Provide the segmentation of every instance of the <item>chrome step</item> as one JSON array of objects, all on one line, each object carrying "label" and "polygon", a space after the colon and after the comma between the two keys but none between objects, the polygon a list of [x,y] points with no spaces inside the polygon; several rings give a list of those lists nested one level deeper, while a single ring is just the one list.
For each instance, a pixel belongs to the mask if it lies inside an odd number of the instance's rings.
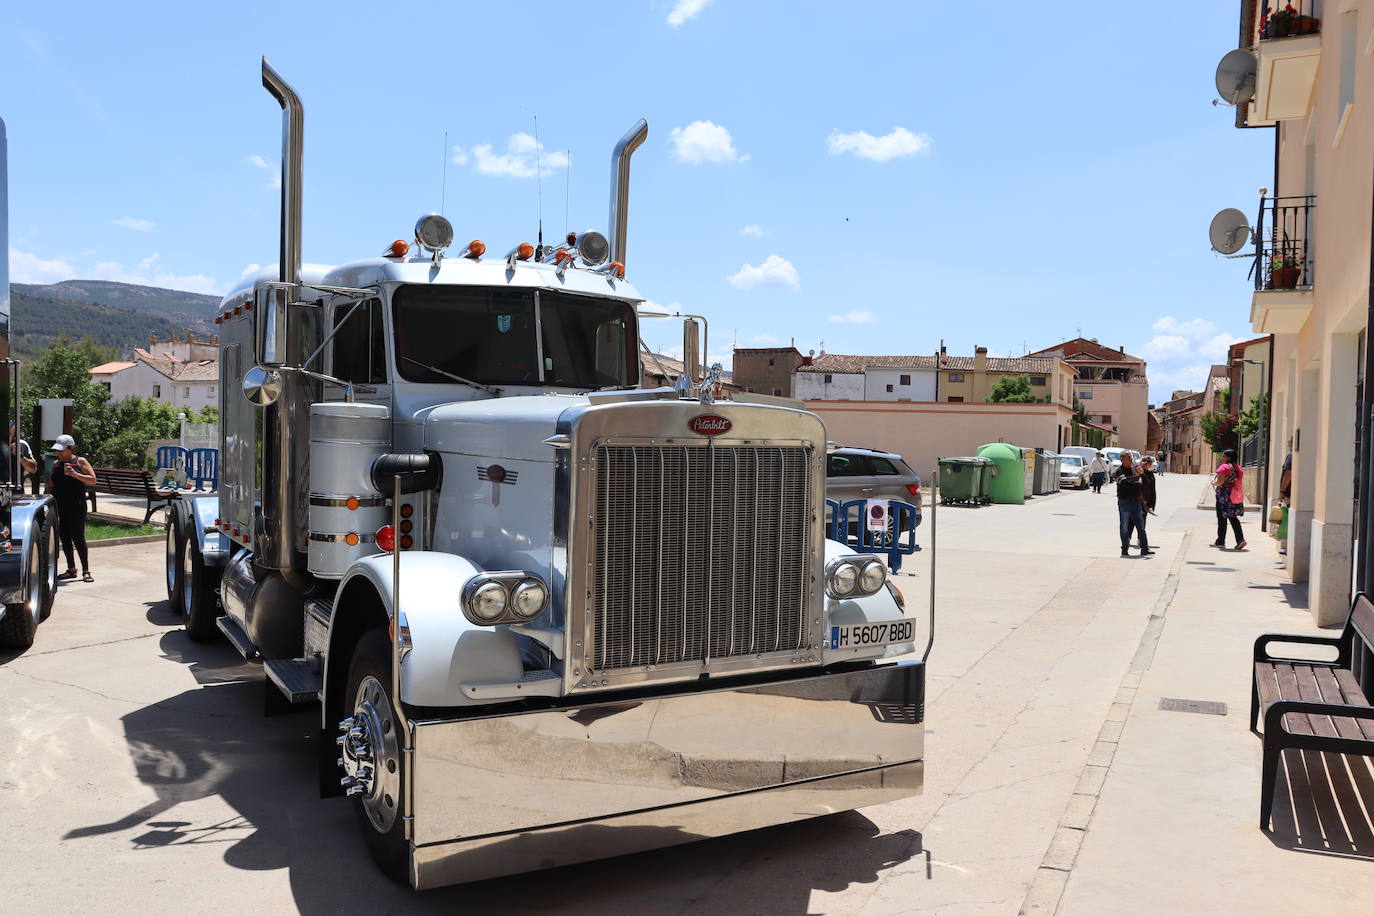
[{"label": "chrome step", "polygon": [[233,646],[246,659],[252,661],[259,659],[258,651],[251,640],[233,617],[228,614],[224,614],[216,618],[216,624]]},{"label": "chrome step", "polygon": [[322,676],[314,660],[306,658],[297,659],[265,659],[263,664],[269,678],[292,704],[316,702],[322,686]]}]

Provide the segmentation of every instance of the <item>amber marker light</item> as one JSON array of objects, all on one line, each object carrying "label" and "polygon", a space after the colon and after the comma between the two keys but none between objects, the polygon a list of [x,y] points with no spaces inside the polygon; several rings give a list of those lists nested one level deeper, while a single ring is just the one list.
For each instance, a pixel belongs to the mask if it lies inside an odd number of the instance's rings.
[{"label": "amber marker light", "polygon": [[484,242],[478,239],[473,239],[463,251],[461,256],[473,259],[479,259],[486,251],[486,246]]},{"label": "amber marker light", "polygon": [[383,256],[400,258],[405,257],[409,251],[409,245],[404,239],[395,239],[389,246]]},{"label": "amber marker light", "polygon": [[565,250],[558,250],[555,254],[555,263],[562,264],[565,260],[569,260],[572,258],[572,254]]},{"label": "amber marker light", "polygon": [[359,543],[360,539],[358,534],[350,532],[345,537],[345,543],[349,546],[355,546]]},{"label": "amber marker light", "polygon": [[521,242],[517,249],[517,259],[522,261],[530,259],[534,254],[534,246],[527,242]]},{"label": "amber marker light", "polygon": [[348,510],[355,511],[359,508],[360,503],[358,497],[349,497],[346,501],[345,505]]},{"label": "amber marker light", "polygon": [[608,273],[623,280],[625,272],[623,263],[618,261],[611,261],[607,268]]}]

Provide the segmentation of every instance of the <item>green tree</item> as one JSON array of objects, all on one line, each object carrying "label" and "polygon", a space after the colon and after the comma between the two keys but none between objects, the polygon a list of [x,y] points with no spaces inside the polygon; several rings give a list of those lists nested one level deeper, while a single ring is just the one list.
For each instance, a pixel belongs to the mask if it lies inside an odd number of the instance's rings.
[{"label": "green tree", "polygon": [[1240,417],[1236,427],[1237,434],[1242,441],[1249,438],[1259,431],[1267,427],[1268,394],[1266,393],[1252,398],[1249,406]]},{"label": "green tree", "polygon": [[1018,376],[1002,376],[994,387],[991,393],[985,398],[985,402],[996,403],[1035,403],[1038,399],[1031,389],[1030,379],[1028,375],[1023,374]]}]

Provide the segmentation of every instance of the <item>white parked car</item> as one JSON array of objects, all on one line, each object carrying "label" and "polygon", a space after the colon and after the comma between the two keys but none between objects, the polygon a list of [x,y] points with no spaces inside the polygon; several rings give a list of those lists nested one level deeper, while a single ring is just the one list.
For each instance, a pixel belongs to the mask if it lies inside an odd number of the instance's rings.
[{"label": "white parked car", "polygon": [[1060,488],[1070,488],[1085,489],[1089,487],[1089,473],[1088,468],[1081,456],[1060,454]]}]

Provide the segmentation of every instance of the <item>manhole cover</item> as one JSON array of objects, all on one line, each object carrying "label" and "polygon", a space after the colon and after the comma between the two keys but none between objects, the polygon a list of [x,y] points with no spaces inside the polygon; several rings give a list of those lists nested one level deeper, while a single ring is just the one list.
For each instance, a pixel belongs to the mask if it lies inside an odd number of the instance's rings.
[{"label": "manhole cover", "polygon": [[1071,517],[1076,517],[1076,513],[1051,513],[1056,516]]},{"label": "manhole cover", "polygon": [[1223,716],[1227,715],[1227,707],[1224,702],[1169,698],[1161,698],[1159,708],[1164,711],[1173,711],[1206,714]]}]

